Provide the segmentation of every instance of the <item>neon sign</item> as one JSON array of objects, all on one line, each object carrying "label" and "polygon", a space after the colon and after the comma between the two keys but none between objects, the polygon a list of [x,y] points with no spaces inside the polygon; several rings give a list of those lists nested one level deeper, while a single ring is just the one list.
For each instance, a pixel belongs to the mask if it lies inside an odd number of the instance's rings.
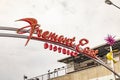
[{"label": "neon sign", "polygon": [[[46,43],[44,43],[44,49],[48,49],[53,51],[56,52],[66,54],[72,56],[76,56],[80,53],[83,53],[87,55],[93,57],[91,58],[96,58],[96,54],[98,53],[98,50],[94,50],[89,48],[90,47],[86,47],[83,49],[80,47],[83,46],[89,43],[89,42],[88,40],[84,38],[79,40],[79,43],[77,45],[73,42],[75,42],[75,37],[71,38],[65,37],[63,35],[59,35],[55,33],[48,31],[42,31],[44,30],[40,29],[40,25],[38,24],[36,19],[32,18],[22,18],[24,19],[20,19],[16,21],[24,21],[29,23],[29,25],[21,28],[17,30],[18,35],[19,34],[23,34],[28,32],[28,30],[23,30],[26,28],[30,28],[29,31],[30,35],[29,35],[25,45],[26,46],[31,38],[35,38],[39,40],[40,39],[50,41],[56,43],[62,44],[75,49],[73,50],[75,51],[68,50],[70,49],[63,48],[59,46],[54,45]],[[36,36],[32,36],[33,34],[34,33],[38,34]]]}]

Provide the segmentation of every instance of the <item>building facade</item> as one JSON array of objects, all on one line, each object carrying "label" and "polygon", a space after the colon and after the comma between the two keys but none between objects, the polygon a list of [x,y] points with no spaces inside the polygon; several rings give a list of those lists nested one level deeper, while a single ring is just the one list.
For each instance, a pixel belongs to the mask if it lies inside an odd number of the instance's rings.
[{"label": "building facade", "polygon": [[[66,70],[66,74],[61,76],[57,76],[57,77],[50,79],[53,80],[120,80],[120,78],[119,78],[116,76],[110,71],[98,63],[87,57],[81,54],[78,55],[80,56],[74,57],[70,57],[63,59],[57,61],[59,62],[66,63],[67,67]],[[114,63],[114,71],[120,74],[120,40],[118,40],[115,45],[112,46],[113,50],[118,50],[112,54],[115,54],[113,55],[115,60],[118,62],[116,63]],[[111,66],[111,61],[107,60],[106,55],[109,51],[109,45],[105,44],[105,45],[100,46],[96,48],[93,49],[97,49],[99,50],[99,54],[97,56],[108,65]]]}]

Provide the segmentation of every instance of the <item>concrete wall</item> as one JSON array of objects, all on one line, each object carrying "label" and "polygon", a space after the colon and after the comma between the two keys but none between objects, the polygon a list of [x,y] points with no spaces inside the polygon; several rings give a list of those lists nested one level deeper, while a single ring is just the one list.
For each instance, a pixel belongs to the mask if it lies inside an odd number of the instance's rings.
[{"label": "concrete wall", "polygon": [[[109,80],[110,78],[109,79],[108,75],[109,75],[113,74],[108,70],[102,66],[99,66],[91,68],[84,70],[80,71],[68,74],[66,74],[66,75],[55,78],[51,79],[54,80],[97,80],[94,78],[98,78],[106,76],[108,77],[106,78],[108,79],[103,79],[105,80]],[[118,73],[120,73],[120,61],[116,63],[115,66],[115,71]]]}]

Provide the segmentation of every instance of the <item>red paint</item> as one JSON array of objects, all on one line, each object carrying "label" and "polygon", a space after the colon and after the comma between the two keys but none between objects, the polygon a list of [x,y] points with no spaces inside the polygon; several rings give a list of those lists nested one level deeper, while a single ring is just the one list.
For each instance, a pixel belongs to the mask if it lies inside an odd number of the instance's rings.
[{"label": "red paint", "polygon": [[[75,45],[74,40],[75,42],[75,37],[71,38],[64,37],[63,35],[58,35],[55,33],[47,31],[42,31],[44,30],[40,29],[40,25],[37,24],[37,20],[33,18],[24,18],[17,21],[25,21],[29,23],[29,25],[21,28],[17,30],[18,35],[19,34],[23,34],[29,31],[24,31],[23,29],[30,27],[30,35],[28,37],[27,41],[25,45],[26,46],[31,38],[33,38],[39,40],[45,41],[49,41],[62,44],[75,49],[77,51],[75,52],[68,50],[70,49],[63,48],[56,46],[55,46],[51,44],[45,43],[44,45],[44,49],[48,49],[54,51],[54,52],[58,51],[58,53],[62,53],[67,55],[76,56],[79,54],[77,53],[83,53],[94,58],[96,58],[96,54],[98,53],[98,50],[94,50],[89,48],[90,47],[86,47],[83,49],[82,50],[81,46],[84,46],[90,42],[88,40],[84,38],[79,40],[79,44]],[[32,36],[35,31],[37,35],[36,36],[38,37]]]},{"label": "red paint", "polygon": [[80,53],[83,53],[87,55],[93,57],[91,58],[96,58],[96,54],[98,53],[98,50],[94,50],[89,48],[90,47],[85,47],[84,49],[80,49],[81,44],[80,46],[80,44],[76,46],[76,51]]},{"label": "red paint", "polygon": [[49,31],[45,31],[42,35],[43,40],[44,39],[47,39],[48,37]]},{"label": "red paint", "polygon": [[41,25],[37,24],[37,20],[33,18],[22,18],[24,19],[20,19],[16,21],[24,21],[29,23],[29,25],[21,28],[17,30],[18,35],[19,34],[22,34],[26,32],[20,32],[24,29],[30,27],[30,33],[26,42],[25,47],[27,45],[29,41],[32,37],[33,33],[35,32],[36,28],[41,27],[39,26]]},{"label": "red paint", "polygon": [[53,47],[52,44],[50,44],[49,49],[50,50],[54,49],[51,47]]},{"label": "red paint", "polygon": [[57,46],[54,46],[53,49],[54,52],[57,51]]},{"label": "red paint", "polygon": [[63,48],[62,51],[63,54],[66,54],[67,53],[65,48]]},{"label": "red paint", "polygon": [[76,52],[71,51],[65,48],[58,47],[58,46],[46,43],[44,45],[45,47],[43,48],[51,50],[55,52],[57,51],[59,53],[66,54],[67,55],[74,56],[74,57],[78,55],[78,53]]},{"label": "red paint", "polygon": [[73,47],[74,45],[75,37],[71,38],[64,37],[63,35],[58,35],[55,33],[47,31],[43,31],[42,29],[38,28],[36,30],[37,33],[37,37],[47,40],[53,41],[56,42],[67,45],[68,46],[69,46]]},{"label": "red paint", "polygon": [[48,44],[46,43],[44,43],[44,49],[47,49],[48,48]]},{"label": "red paint", "polygon": [[61,53],[61,49],[63,48],[59,47],[58,48],[58,53]]},{"label": "red paint", "polygon": [[86,39],[84,38],[80,40],[79,43],[82,47],[83,46],[89,43],[90,42]]}]

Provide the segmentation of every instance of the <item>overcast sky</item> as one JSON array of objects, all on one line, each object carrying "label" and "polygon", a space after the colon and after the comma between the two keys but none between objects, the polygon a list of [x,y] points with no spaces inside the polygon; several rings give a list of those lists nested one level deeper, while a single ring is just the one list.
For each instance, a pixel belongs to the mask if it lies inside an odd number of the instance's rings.
[{"label": "overcast sky", "polygon": [[[16,22],[14,21],[22,18],[31,17],[32,17],[37,19],[39,24],[41,24],[41,29],[51,31],[49,32],[54,32],[60,35],[64,35],[64,36],[72,38],[72,37],[76,37],[76,44],[82,38],[86,38],[90,41],[89,45],[91,48],[94,47],[98,46],[105,43],[104,38],[109,34],[115,35],[117,40],[118,39],[120,38],[120,32],[119,34],[120,28],[120,10],[115,7],[111,5],[108,5],[103,2],[106,0],[0,0],[0,26],[3,26],[20,28],[27,25],[27,23],[23,22]],[[65,64],[57,62],[57,60],[67,57],[66,55],[60,54],[47,50],[45,50],[43,46],[44,42],[30,40],[29,44],[26,47],[24,46],[26,41],[25,39],[7,38],[0,37],[0,80],[23,80],[23,76],[24,74],[28,76],[29,77],[31,77],[46,73],[49,69],[52,70],[56,68],[62,67]],[[118,0],[110,0],[113,2],[117,5],[120,6],[120,1]],[[12,33],[16,34],[15,32],[5,31],[0,31],[0,33]]]}]

